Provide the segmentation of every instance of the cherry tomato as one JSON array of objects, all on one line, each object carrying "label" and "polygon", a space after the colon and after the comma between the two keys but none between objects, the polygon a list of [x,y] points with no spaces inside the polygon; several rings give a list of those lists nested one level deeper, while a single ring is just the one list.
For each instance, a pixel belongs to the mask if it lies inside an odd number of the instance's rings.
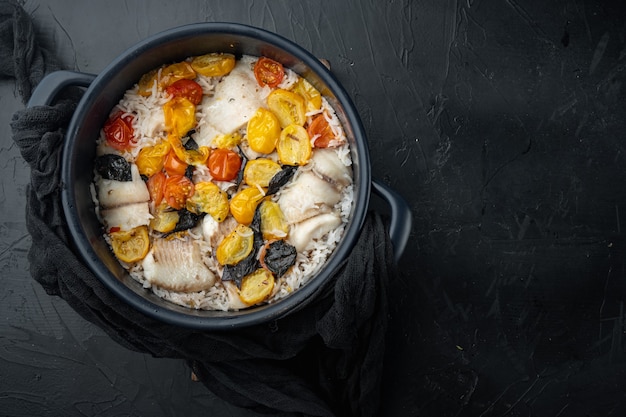
[{"label": "cherry tomato", "polygon": [[174,150],[170,150],[165,158],[164,163],[164,168],[168,175],[172,176],[175,175],[184,175],[188,166],[189,165],[179,159]]},{"label": "cherry tomato", "polygon": [[129,263],[136,262],[144,258],[148,252],[150,244],[148,230],[146,226],[140,226],[128,231],[118,231],[110,233],[111,241],[111,245],[114,253],[120,261]]},{"label": "cherry tomato", "polygon": [[244,169],[243,178],[246,184],[253,186],[268,187],[271,180],[282,168],[278,163],[266,158],[259,158],[257,159],[248,161]]},{"label": "cherry tomato", "polygon": [[261,220],[261,230],[264,240],[284,239],[287,235],[289,231],[289,225],[278,203],[269,200],[262,202],[259,208]]},{"label": "cherry tomato", "polygon": [[284,67],[278,62],[266,57],[260,57],[255,64],[253,71],[256,79],[260,86],[267,86],[274,88],[280,84],[284,77]]},{"label": "cherry tomato", "polygon": [[159,68],[150,71],[144,74],[140,79],[138,83],[138,94],[142,96],[147,97],[152,95],[153,88],[155,88],[155,84],[157,80]]},{"label": "cherry tomato", "polygon": [[219,134],[213,138],[212,143],[215,147],[222,149],[226,149],[235,147],[242,142],[242,135],[238,132],[234,132],[230,134]]},{"label": "cherry tomato", "polygon": [[139,153],[135,162],[138,168],[140,174],[150,177],[163,169],[165,159],[171,148],[170,144],[166,141],[162,141],[155,145],[142,148]]},{"label": "cherry tomato", "polygon": [[312,140],[314,141],[314,146],[320,148],[324,148],[328,147],[330,142],[336,138],[324,114],[319,114],[313,118],[312,122],[307,128],[307,132]]},{"label": "cherry tomato", "polygon": [[235,56],[227,53],[212,53],[194,57],[191,62],[191,65],[194,70],[204,76],[211,77],[223,76],[228,74],[235,66]]},{"label": "cherry tomato", "polygon": [[300,94],[281,89],[276,89],[269,94],[267,98],[267,104],[270,110],[272,111],[279,121],[281,128],[284,128],[289,125],[294,124],[301,126],[305,124],[306,120],[305,107],[305,100]]},{"label": "cherry tomato", "polygon": [[242,301],[248,305],[253,305],[261,302],[270,296],[274,287],[275,279],[272,273],[262,268],[260,268],[250,274],[245,276],[242,281],[241,287],[239,291],[239,296]]},{"label": "cherry tomato", "polygon": [[191,65],[185,61],[172,64],[165,67],[157,74],[159,77],[159,86],[162,90],[173,84],[177,81],[183,79],[192,79],[196,77],[196,74]]},{"label": "cherry tomato", "polygon": [[202,88],[196,81],[188,79],[180,79],[169,86],[165,89],[166,93],[174,97],[183,97],[188,99],[192,104],[197,105],[201,102],[203,94]]},{"label": "cherry tomato", "polygon": [[134,143],[134,131],[132,127],[132,122],[134,118],[132,115],[128,115],[124,116],[122,112],[120,111],[109,118],[105,123],[103,128],[107,142],[110,146],[120,151],[129,150]]},{"label": "cherry tomato", "polygon": [[219,181],[231,181],[236,178],[241,166],[241,157],[234,151],[226,149],[216,149],[209,156],[207,164],[210,173],[213,178]]},{"label": "cherry tomato", "polygon": [[301,95],[305,99],[306,105],[306,112],[310,112],[319,110],[322,104],[322,100],[320,92],[307,81],[303,78],[299,78],[292,88],[292,91]]},{"label": "cherry tomato", "polygon": [[166,179],[165,173],[161,172],[157,172],[148,179],[146,184],[148,189],[151,201],[153,202],[155,207],[160,205],[163,199],[164,187]]},{"label": "cherry tomato", "polygon": [[301,126],[293,124],[283,129],[276,147],[280,162],[285,165],[289,165],[293,166],[298,165],[305,165],[311,156],[312,148],[309,136],[306,130]]},{"label": "cherry tomato", "polygon": [[216,250],[216,260],[222,265],[235,265],[247,257],[253,251],[254,237],[253,230],[246,226],[241,224],[240,224],[221,241]]},{"label": "cherry tomato", "polygon": [[229,212],[229,204],[227,192],[221,190],[217,185],[209,181],[195,183],[194,190],[194,194],[186,201],[186,209],[196,214],[205,213],[210,214],[217,222],[221,222],[225,220]]},{"label": "cherry tomato", "polygon": [[187,199],[194,194],[194,184],[187,177],[180,175],[173,175],[166,179],[164,189],[164,197],[168,205],[176,210],[180,210],[185,206]]},{"label": "cherry tomato", "polygon": [[260,201],[264,198],[264,194],[256,187],[249,187],[240,191],[231,198],[230,203],[230,212],[237,221],[238,223],[248,225],[252,222],[256,208]]},{"label": "cherry tomato", "polygon": [[163,105],[163,109],[166,128],[173,134],[179,137],[182,137],[194,127],[196,123],[195,113],[196,107],[191,101],[184,97],[175,97]]},{"label": "cherry tomato", "polygon": [[151,229],[161,233],[168,233],[174,230],[180,218],[179,212],[171,208],[166,204],[164,203],[157,206],[154,210],[154,217],[150,221],[150,227]]},{"label": "cherry tomato", "polygon": [[280,133],[281,128],[278,120],[272,112],[264,108],[259,108],[247,123],[247,138],[249,146],[253,151],[265,154],[269,154],[273,152]]},{"label": "cherry tomato", "polygon": [[179,136],[173,134],[169,134],[167,140],[171,147],[172,150],[180,161],[188,165],[193,165],[195,166],[203,164],[206,162],[210,153],[210,148],[205,146],[201,146],[196,149],[186,149]]}]

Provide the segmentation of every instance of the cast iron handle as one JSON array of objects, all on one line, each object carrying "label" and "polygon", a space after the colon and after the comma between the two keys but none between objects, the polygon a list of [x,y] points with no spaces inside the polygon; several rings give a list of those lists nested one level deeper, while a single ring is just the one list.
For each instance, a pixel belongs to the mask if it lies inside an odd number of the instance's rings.
[{"label": "cast iron handle", "polygon": [[44,106],[51,105],[58,93],[65,88],[71,86],[88,87],[96,77],[96,75],[66,70],[60,70],[48,74],[39,82],[32,94],[28,102],[27,107]]},{"label": "cast iron handle", "polygon": [[[389,230],[389,235],[393,245],[395,258],[397,262],[402,255],[407,243],[411,229],[412,217],[410,209],[406,201],[396,192],[377,180],[372,179],[372,188],[375,193],[387,202],[391,210],[391,216]],[[37,86],[27,104],[28,107],[50,105],[60,91],[69,86],[75,86],[88,87],[96,77],[96,75],[66,70],[60,70],[46,75]]]},{"label": "cast iron handle", "polygon": [[406,247],[411,230],[412,222],[412,216],[410,208],[405,199],[396,192],[378,180],[372,178],[372,190],[380,197],[385,200],[390,207],[391,211],[391,215],[389,229],[389,235],[394,248],[395,261],[399,261]]}]

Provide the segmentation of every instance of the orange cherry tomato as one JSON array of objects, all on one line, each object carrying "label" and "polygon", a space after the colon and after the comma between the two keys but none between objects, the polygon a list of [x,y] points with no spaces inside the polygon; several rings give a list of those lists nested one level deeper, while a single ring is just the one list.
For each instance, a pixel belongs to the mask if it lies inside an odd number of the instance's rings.
[{"label": "orange cherry tomato", "polygon": [[192,104],[197,105],[201,102],[203,94],[202,88],[196,81],[188,79],[181,79],[176,81],[165,89],[166,93],[174,97],[183,97],[188,99]]},{"label": "orange cherry tomato", "polygon": [[267,86],[274,88],[280,84],[284,77],[284,67],[278,62],[266,57],[260,57],[255,64],[253,71],[256,79],[260,86]]},{"label": "orange cherry tomato", "polygon": [[314,140],[314,146],[318,148],[324,148],[328,147],[330,142],[336,138],[324,114],[319,114],[313,118],[312,122],[307,128],[307,133],[309,134],[310,138]]},{"label": "orange cherry tomato", "polygon": [[226,149],[215,149],[210,155],[207,163],[211,176],[215,179],[221,181],[231,181],[236,178],[241,166],[241,157],[234,151]]},{"label": "orange cherry tomato", "polygon": [[134,142],[134,131],[132,127],[133,116],[129,115],[123,116],[123,113],[120,111],[109,118],[105,123],[103,128],[107,142],[110,146],[118,150],[122,151],[130,149]]},{"label": "orange cherry tomato", "polygon": [[165,183],[167,176],[161,171],[153,175],[148,179],[146,183],[149,193],[151,201],[153,202],[155,207],[160,205],[163,199]]},{"label": "orange cherry tomato", "polygon": [[173,175],[168,177],[165,182],[163,195],[168,205],[174,209],[179,210],[185,207],[187,199],[194,195],[194,185],[190,179],[182,175]]},{"label": "orange cherry tomato", "polygon": [[184,175],[186,171],[188,164],[180,160],[176,154],[174,150],[170,150],[165,159],[164,164],[164,168],[168,175],[172,176],[173,175]]}]

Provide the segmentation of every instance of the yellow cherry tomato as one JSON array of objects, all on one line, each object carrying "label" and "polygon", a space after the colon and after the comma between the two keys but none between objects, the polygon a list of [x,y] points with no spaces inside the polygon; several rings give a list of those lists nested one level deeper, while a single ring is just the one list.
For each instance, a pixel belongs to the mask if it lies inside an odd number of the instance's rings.
[{"label": "yellow cherry tomato", "polygon": [[[168,135],[168,141],[177,158],[182,162],[188,165],[192,165],[196,166],[204,164],[207,160],[210,154],[210,149],[207,147],[200,147],[197,149],[186,149],[183,144],[179,136],[172,134]],[[167,161],[166,163],[166,170],[167,168]]]},{"label": "yellow cherry tomato", "polygon": [[175,63],[164,67],[158,74],[158,80],[159,88],[163,89],[182,79],[192,79],[196,78],[196,73],[190,64],[185,61]]},{"label": "yellow cherry tomato", "polygon": [[259,207],[259,209],[261,220],[261,230],[264,240],[283,239],[287,236],[289,230],[289,225],[278,203],[269,200],[267,201],[263,201]]},{"label": "yellow cherry tomato", "polygon": [[305,165],[311,157],[312,148],[308,134],[304,127],[293,124],[286,127],[282,130],[276,147],[280,162],[285,165]]},{"label": "yellow cherry tomato", "polygon": [[252,252],[254,241],[254,235],[252,229],[244,225],[240,224],[223,239],[218,246],[216,252],[216,260],[222,265],[235,265],[244,259]]},{"label": "yellow cherry tomato", "polygon": [[178,96],[180,97],[175,97],[163,105],[163,109],[165,121],[166,129],[174,135],[178,137],[182,137],[195,126],[196,122],[195,112],[196,106],[186,98]]},{"label": "yellow cherry tomato", "polygon": [[178,211],[174,210],[166,204],[164,203],[157,206],[154,212],[154,217],[150,221],[150,227],[151,229],[161,233],[168,233],[172,231],[176,226],[179,220],[179,215]]},{"label": "yellow cherry tomato", "polygon": [[164,165],[165,159],[171,148],[170,142],[162,141],[157,144],[152,146],[147,146],[141,149],[135,162],[138,168],[140,174],[150,177],[163,169]]},{"label": "yellow cherry tomato", "polygon": [[227,193],[223,191],[216,185],[209,181],[196,183],[194,189],[194,193],[186,202],[186,209],[197,214],[202,212],[210,215],[218,222],[224,221],[228,215],[229,211],[229,203]]},{"label": "yellow cherry tomato", "polygon": [[252,221],[257,206],[264,197],[264,193],[260,191],[257,187],[249,187],[240,191],[231,198],[230,203],[230,212],[239,224],[249,225]]},{"label": "yellow cherry tomato", "polygon": [[276,89],[269,94],[267,98],[267,105],[277,118],[282,129],[291,124],[302,126],[306,123],[305,106],[305,100],[300,94],[282,89]]},{"label": "yellow cherry tomato", "polygon": [[259,108],[247,123],[247,138],[249,146],[253,151],[265,154],[269,154],[273,152],[281,130],[280,124],[276,116],[270,111],[264,108]]},{"label": "yellow cherry tomato", "polygon": [[242,142],[242,136],[237,132],[229,134],[223,134],[215,136],[212,141],[212,145],[217,148],[222,149],[231,149],[235,147]]},{"label": "yellow cherry tomato", "polygon": [[322,101],[320,92],[307,81],[303,78],[300,77],[296,83],[293,86],[291,91],[300,94],[305,100],[305,107],[307,113],[317,111],[321,109]]},{"label": "yellow cherry tomato", "polygon": [[140,79],[138,83],[138,94],[145,97],[152,95],[153,89],[157,80],[159,68],[150,71],[144,74]]},{"label": "yellow cherry tomato", "polygon": [[243,178],[246,184],[253,186],[268,187],[272,177],[282,169],[279,164],[269,159],[263,158],[260,158],[248,161],[244,169]]},{"label": "yellow cherry tomato", "polygon": [[116,257],[120,260],[127,263],[136,262],[143,259],[148,254],[150,243],[147,226],[140,226],[127,231],[117,231],[109,233],[111,240],[111,246]]},{"label": "yellow cherry tomato", "polygon": [[273,274],[267,270],[262,268],[260,268],[243,278],[239,292],[239,296],[242,301],[248,305],[253,305],[264,301],[272,292],[274,287],[275,281]]},{"label": "yellow cherry tomato", "polygon": [[235,56],[227,53],[211,53],[194,57],[191,62],[191,67],[197,72],[204,76],[212,77],[223,76],[229,73],[235,67]]}]

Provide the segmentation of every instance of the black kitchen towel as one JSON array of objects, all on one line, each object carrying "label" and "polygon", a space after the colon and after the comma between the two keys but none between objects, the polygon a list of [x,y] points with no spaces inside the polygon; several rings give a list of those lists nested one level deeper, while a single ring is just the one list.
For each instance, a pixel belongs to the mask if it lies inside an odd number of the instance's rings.
[{"label": "black kitchen towel", "polygon": [[[28,255],[32,275],[49,294],[61,297],[81,316],[103,329],[114,340],[128,348],[155,356],[184,359],[208,389],[233,404],[276,416],[378,416],[387,317],[387,284],[396,269],[384,219],[376,212],[369,212],[361,235],[352,253],[322,291],[305,306],[284,318],[265,324],[228,332],[204,332],[171,326],[142,315],[113,296],[71,250],[60,201],[59,159],[65,129],[76,105],[76,100],[63,99],[50,106],[27,108],[16,112],[11,123],[14,140],[31,169],[31,180],[27,192],[26,223],[33,242]],[[26,104],[34,87],[43,75],[59,67],[53,57],[38,46],[30,18],[16,1],[1,0],[0,5],[0,77],[15,79],[17,90]]]}]

